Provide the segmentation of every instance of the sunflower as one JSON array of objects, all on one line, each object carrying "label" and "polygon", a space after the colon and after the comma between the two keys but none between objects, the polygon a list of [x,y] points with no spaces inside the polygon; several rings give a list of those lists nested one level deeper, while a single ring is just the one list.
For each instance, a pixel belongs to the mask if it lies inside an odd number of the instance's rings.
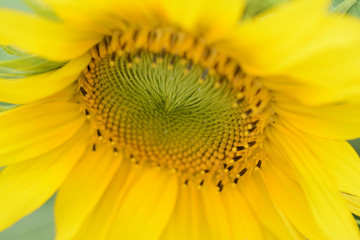
[{"label": "sunflower", "polygon": [[[14,75],[18,79],[0,78],[0,101],[17,105],[13,108],[0,114],[0,165],[7,166],[0,174],[0,229],[5,229],[40,206],[56,193],[55,213],[56,239],[282,239],[360,239],[358,229],[352,214],[360,215],[360,158],[345,140],[360,137],[360,70],[360,25],[357,20],[328,13],[328,1],[298,0],[284,4],[254,18],[239,23],[245,3],[238,0],[212,1],[134,1],[44,0],[36,3],[43,7],[40,16],[8,9],[0,9],[0,44],[16,51],[14,47],[41,61],[46,70]],[[28,70],[35,67],[33,61],[27,61]]]}]

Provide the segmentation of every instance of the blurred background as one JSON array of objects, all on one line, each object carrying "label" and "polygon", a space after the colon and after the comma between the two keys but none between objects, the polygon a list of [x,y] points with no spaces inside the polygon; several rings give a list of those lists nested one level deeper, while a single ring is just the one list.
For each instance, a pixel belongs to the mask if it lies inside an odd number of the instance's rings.
[{"label": "blurred background", "polygon": [[[54,239],[54,219],[53,210],[55,197],[54,196],[39,209],[21,220],[8,229],[0,233],[0,240],[50,240]],[[249,8],[246,14],[246,19],[276,3],[286,1],[284,0],[248,0],[251,2],[257,3],[257,7]],[[24,4],[21,0],[0,0],[0,7],[4,7],[13,8],[25,11],[31,12],[31,9]],[[360,139],[349,141],[360,155]],[[0,49],[0,60],[9,59],[13,56],[10,56]],[[349,12],[353,13],[360,9],[360,4],[355,4]],[[344,0],[333,0],[333,5],[337,6]],[[359,226],[360,224],[360,220],[357,219]]]}]

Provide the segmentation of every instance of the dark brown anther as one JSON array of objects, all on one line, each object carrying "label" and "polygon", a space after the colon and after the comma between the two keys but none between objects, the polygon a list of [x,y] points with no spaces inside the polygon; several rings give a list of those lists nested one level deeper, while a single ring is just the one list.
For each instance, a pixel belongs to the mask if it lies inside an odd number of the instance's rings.
[{"label": "dark brown anther", "polygon": [[149,31],[147,35],[147,39],[149,46],[152,42],[152,36],[153,36],[151,31]]},{"label": "dark brown anther", "polygon": [[259,107],[262,101],[260,100],[259,100],[256,105],[256,107]]},{"label": "dark brown anther", "polygon": [[202,56],[204,60],[206,60],[210,57],[212,50],[211,48],[207,47],[206,47],[203,52],[203,55]]},{"label": "dark brown anther", "polygon": [[246,115],[250,115],[251,114],[253,110],[251,109],[247,110],[245,113]]},{"label": "dark brown anther", "polygon": [[92,147],[92,151],[94,151],[95,153],[96,149],[96,144],[94,143]]},{"label": "dark brown anther", "polygon": [[219,191],[220,193],[223,189],[224,185],[220,185],[219,187]]},{"label": "dark brown anther", "polygon": [[233,168],[233,166],[230,166],[226,169],[230,172]]},{"label": "dark brown anther", "polygon": [[234,75],[232,76],[236,77],[236,76],[239,72],[240,74],[241,68],[238,64],[235,68],[234,73]]},{"label": "dark brown anther", "polygon": [[179,38],[177,34],[172,33],[170,37],[170,46],[172,47],[177,43],[178,39]]},{"label": "dark brown anther", "polygon": [[248,143],[249,147],[251,147],[256,144],[256,141],[252,141]]},{"label": "dark brown anther", "polygon": [[80,87],[80,91],[84,97],[85,96],[87,95],[87,91],[82,87]]},{"label": "dark brown anther", "polygon": [[247,133],[252,133],[256,128],[255,126],[253,127],[247,131],[249,132]]},{"label": "dark brown anther", "polygon": [[138,50],[136,54],[138,55],[136,57],[139,59],[141,59],[141,50],[140,50],[139,51]]},{"label": "dark brown anther", "polygon": [[231,58],[227,57],[227,58],[224,64],[226,66],[227,65],[231,62]]},{"label": "dark brown anther", "polygon": [[129,54],[126,55],[127,59],[127,62],[130,63],[132,62],[131,55]]},{"label": "dark brown anther", "polygon": [[256,167],[261,168],[262,161],[260,160],[259,160],[256,166]]},{"label": "dark brown anther", "polygon": [[118,149],[114,147],[113,149],[114,153],[118,153]]},{"label": "dark brown anther", "polygon": [[255,96],[259,94],[261,90],[261,88],[260,88],[256,91]]},{"label": "dark brown anther", "polygon": [[156,32],[151,31],[149,32],[147,38],[148,36],[147,41],[148,39],[148,44],[151,45],[154,41],[156,37]]},{"label": "dark brown anther", "polygon": [[192,70],[191,69],[193,64],[191,60],[190,60],[186,68],[187,68],[188,71]]},{"label": "dark brown anther", "polygon": [[97,133],[98,137],[101,137],[102,135],[99,129],[97,129]]},{"label": "dark brown anther", "polygon": [[237,184],[239,179],[240,178],[235,178],[233,182],[233,183]]},{"label": "dark brown anther", "polygon": [[127,44],[127,42],[125,42],[121,47],[122,51],[123,50],[126,48]]},{"label": "dark brown anther", "polygon": [[205,79],[208,74],[208,68],[205,68],[205,69],[202,74],[201,77],[201,79]]},{"label": "dark brown anther", "polygon": [[228,168],[227,167],[227,164],[223,164],[224,169]]},{"label": "dark brown anther", "polygon": [[186,185],[188,185],[188,181],[190,180],[186,179],[184,183]]},{"label": "dark brown anther", "polygon": [[239,173],[240,176],[242,176],[247,172],[247,168],[243,168],[245,169],[242,169]]},{"label": "dark brown anther", "polygon": [[200,184],[198,185],[203,186],[204,182],[204,178],[200,183]]},{"label": "dark brown anther", "polygon": [[203,171],[205,172],[203,173],[209,173],[211,171],[207,169]]},{"label": "dark brown anther", "polygon": [[88,116],[90,115],[89,111],[86,109],[85,110],[85,115]]},{"label": "dark brown anther", "polygon": [[233,158],[234,162],[235,162],[241,159],[243,157],[241,156],[237,156]]},{"label": "dark brown anther", "polygon": [[138,30],[135,30],[132,37],[134,42],[136,42],[137,41],[140,30],[136,29]]},{"label": "dark brown anther", "polygon": [[243,146],[239,146],[235,148],[239,151],[246,149],[245,148],[244,146]]},{"label": "dark brown anther", "polygon": [[243,97],[237,100],[237,104],[238,104],[242,103],[245,99],[245,97]]},{"label": "dark brown anther", "polygon": [[165,48],[163,48],[160,54],[160,58],[162,58],[163,59],[165,55]]},{"label": "dark brown anther", "polygon": [[245,90],[245,86],[241,86],[243,87],[239,90],[242,92],[246,91]]},{"label": "dark brown anther", "polygon": [[170,65],[173,66],[175,62],[176,58],[176,56],[172,56],[170,61]]},{"label": "dark brown anther", "polygon": [[255,120],[257,121],[252,122],[252,125],[256,125],[259,121],[260,120]]},{"label": "dark brown anther", "polygon": [[217,187],[220,187],[222,184],[222,180],[220,180],[217,185]]}]

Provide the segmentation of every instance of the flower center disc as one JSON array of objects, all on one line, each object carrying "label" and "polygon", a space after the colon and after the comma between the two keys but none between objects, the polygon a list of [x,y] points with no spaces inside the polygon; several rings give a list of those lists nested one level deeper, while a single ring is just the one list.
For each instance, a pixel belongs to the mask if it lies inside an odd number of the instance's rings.
[{"label": "flower center disc", "polygon": [[[86,79],[80,89],[86,100],[86,114],[94,119],[93,123],[98,137],[112,143],[116,152],[124,148],[136,162],[149,162],[155,165],[168,168],[181,173],[187,179],[202,176],[206,173],[209,176],[226,174],[233,181],[247,171],[250,158],[258,154],[255,150],[258,146],[261,120],[249,103],[248,91],[256,91],[253,97],[260,93],[260,89],[254,89],[252,81],[243,79],[241,84],[234,85],[228,77],[219,73],[211,67],[205,67],[188,58],[173,54],[165,49],[160,52],[154,52],[141,48],[125,53],[113,53],[93,59],[85,73]],[[234,70],[234,76],[243,74],[238,66]],[[257,106],[261,105],[261,100],[257,100]]]}]

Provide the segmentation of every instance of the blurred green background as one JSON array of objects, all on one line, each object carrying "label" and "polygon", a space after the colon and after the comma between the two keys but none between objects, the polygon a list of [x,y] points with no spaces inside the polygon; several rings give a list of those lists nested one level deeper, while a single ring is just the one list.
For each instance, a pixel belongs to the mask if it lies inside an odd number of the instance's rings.
[{"label": "blurred green background", "polygon": [[[54,237],[54,218],[53,211],[54,201],[54,197],[53,197],[39,209],[21,220],[8,229],[0,233],[0,240],[52,240]],[[248,13],[248,17],[276,3],[277,2],[281,2],[286,0],[250,0],[250,2],[257,3],[259,7],[255,8],[251,8]],[[7,7],[19,9],[26,11],[31,11],[28,7],[19,0],[0,0],[0,7]],[[360,155],[360,139],[351,141],[350,142],[354,147]],[[0,60],[7,59],[12,57],[4,53],[6,52],[0,50]],[[356,4],[349,12],[353,14],[356,13],[357,9],[360,9],[360,4]],[[342,2],[344,0],[333,0],[335,6]]]}]

